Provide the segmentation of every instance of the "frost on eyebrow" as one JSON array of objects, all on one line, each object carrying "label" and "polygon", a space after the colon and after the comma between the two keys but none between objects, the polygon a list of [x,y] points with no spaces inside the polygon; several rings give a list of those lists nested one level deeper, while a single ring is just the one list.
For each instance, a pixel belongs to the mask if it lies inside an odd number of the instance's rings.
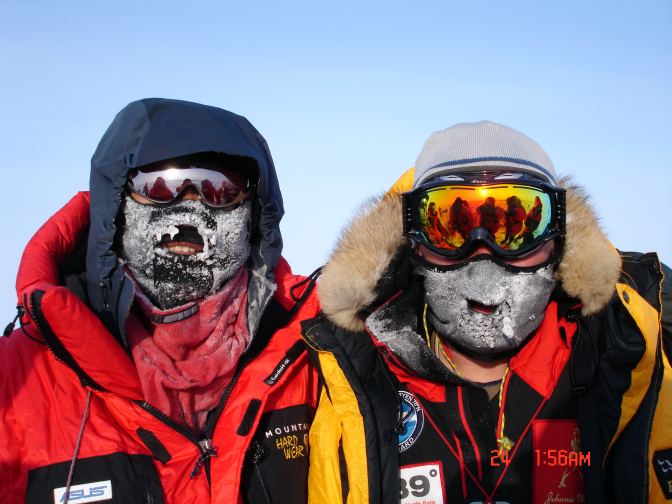
[{"label": "frost on eyebrow", "polygon": [[[125,225],[122,237],[123,250],[121,259],[125,262],[138,283],[153,302],[166,309],[216,293],[226,281],[231,278],[246,261],[250,253],[251,202],[247,201],[230,211],[209,208],[199,201],[184,200],[170,206],[162,207],[140,204],[127,196],[124,209]],[[203,251],[192,255],[180,255],[172,253],[158,245],[166,234],[172,239],[179,233],[179,226],[189,226],[195,229],[203,240]]]}]

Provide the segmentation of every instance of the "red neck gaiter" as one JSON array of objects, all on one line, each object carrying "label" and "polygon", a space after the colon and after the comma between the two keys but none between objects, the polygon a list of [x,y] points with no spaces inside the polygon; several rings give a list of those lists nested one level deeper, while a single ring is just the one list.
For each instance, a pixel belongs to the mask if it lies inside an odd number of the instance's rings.
[{"label": "red neck gaiter", "polygon": [[222,393],[231,380],[236,366],[250,339],[247,321],[247,268],[243,266],[217,293],[194,303],[163,311],[153,306],[136,285],[136,304],[140,309],[142,322],[133,315],[129,316],[126,328],[129,345],[134,359],[146,401],[178,422],[185,424],[196,430],[204,429],[207,413],[215,408]]}]

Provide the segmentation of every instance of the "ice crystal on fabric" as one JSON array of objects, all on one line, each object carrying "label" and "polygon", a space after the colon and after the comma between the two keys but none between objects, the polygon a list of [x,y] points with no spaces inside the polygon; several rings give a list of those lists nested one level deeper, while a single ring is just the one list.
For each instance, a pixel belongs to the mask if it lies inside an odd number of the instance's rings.
[{"label": "ice crystal on fabric", "polygon": [[[428,306],[428,319],[437,332],[447,340],[481,355],[493,355],[519,346],[542,322],[545,309],[555,284],[552,264],[533,271],[512,272],[490,260],[476,260],[456,270],[439,271],[423,267],[418,268],[419,274],[424,277],[425,300]],[[491,307],[493,313],[483,313],[470,308],[470,302]]]}]

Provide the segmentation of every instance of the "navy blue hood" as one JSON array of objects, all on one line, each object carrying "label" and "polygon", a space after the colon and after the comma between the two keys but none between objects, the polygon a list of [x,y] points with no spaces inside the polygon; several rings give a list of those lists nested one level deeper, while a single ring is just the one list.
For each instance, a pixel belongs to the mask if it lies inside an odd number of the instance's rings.
[{"label": "navy blue hood", "polygon": [[119,112],[103,136],[92,158],[90,182],[90,228],[86,260],[87,286],[90,304],[110,330],[123,338],[123,326],[133,299],[133,285],[120,266],[113,248],[116,231],[115,221],[123,199],[125,181],[130,170],[159,161],[204,152],[211,152],[248,157],[255,160],[259,168],[258,199],[260,214],[258,223],[260,240],[255,249],[256,268],[272,283],[274,279],[273,272],[281,253],[282,243],[279,224],[284,212],[282,199],[273,161],[265,140],[246,118],[218,108],[179,100],[152,98],[132,102]]}]

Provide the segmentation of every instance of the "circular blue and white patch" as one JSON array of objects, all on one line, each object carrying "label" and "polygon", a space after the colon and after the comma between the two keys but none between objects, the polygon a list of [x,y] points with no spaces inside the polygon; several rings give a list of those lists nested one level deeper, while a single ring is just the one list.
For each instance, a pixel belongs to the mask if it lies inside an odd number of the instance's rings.
[{"label": "circular blue and white patch", "polygon": [[424,423],[424,413],[420,404],[416,398],[410,392],[404,391],[398,391],[401,402],[401,418],[398,436],[399,453],[403,452],[410,448],[418,439],[423,429]]}]

